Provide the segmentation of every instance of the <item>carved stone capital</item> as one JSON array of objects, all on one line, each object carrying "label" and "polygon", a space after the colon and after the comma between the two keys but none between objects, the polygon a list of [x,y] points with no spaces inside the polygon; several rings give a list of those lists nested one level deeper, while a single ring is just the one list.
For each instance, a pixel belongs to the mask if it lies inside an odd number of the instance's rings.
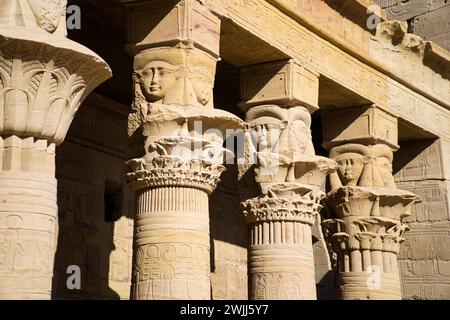
[{"label": "carved stone capital", "polygon": [[370,145],[368,146],[360,144],[345,144],[331,149],[330,153],[330,157],[337,162],[338,166],[336,172],[330,175],[330,181],[331,189],[333,190],[341,186],[356,186],[365,187],[388,188],[396,188],[392,172],[393,152],[391,148],[383,144]]},{"label": "carved stone capital", "polygon": [[220,174],[225,170],[223,164],[227,155],[232,152],[222,147],[227,134],[227,129],[233,130],[242,128],[244,124],[242,120],[231,114],[224,111],[191,106],[179,106],[155,104],[146,104],[148,108],[142,116],[142,128],[143,134],[146,138],[145,147],[145,156],[140,159],[134,159],[127,162],[129,172],[127,176],[131,187],[136,190],[147,187],[151,188],[169,186],[191,187],[201,189],[208,193],[212,192],[219,181]]},{"label": "carved stone capital", "polygon": [[341,219],[352,216],[367,217],[371,216],[376,217],[380,217],[392,219],[399,221],[410,215],[413,204],[420,201],[419,197],[410,192],[397,189],[383,188],[349,187],[342,187],[329,192],[326,199],[327,205],[331,210],[336,218]]},{"label": "carved stone capital", "polygon": [[134,159],[127,162],[129,172],[127,175],[128,184],[135,190],[147,188],[166,187],[184,187],[200,189],[210,194],[215,188],[220,180],[219,178],[222,172],[225,171],[225,167],[221,165],[213,165],[201,160],[193,160],[185,162],[181,162],[169,156],[154,157],[151,162],[147,162],[143,159]]},{"label": "carved stone capital", "polygon": [[284,108],[277,105],[269,104],[254,106],[248,110],[246,114],[246,120],[249,125],[253,143],[255,144],[254,148],[262,153],[278,153],[292,158],[298,155],[315,155],[314,148],[312,144],[312,139],[310,127],[311,125],[311,117],[309,111],[303,107],[298,107]]},{"label": "carved stone capital", "polygon": [[315,217],[318,214],[322,207],[320,203],[325,194],[317,188],[311,186],[298,184],[281,184],[272,186],[268,191],[268,196],[256,198],[245,201],[241,204],[243,213],[248,223],[275,221],[292,221],[301,222],[310,225],[314,225]]},{"label": "carved stone capital", "polygon": [[39,37],[33,39],[29,31],[1,26],[0,31],[0,109],[3,115],[0,122],[0,132],[4,135],[16,135],[22,137],[34,137],[47,140],[58,145],[63,141],[71,123],[81,103],[94,88],[111,76],[111,71],[106,63],[94,53],[79,44],[64,38],[55,39],[51,34],[43,38],[41,43]]},{"label": "carved stone capital", "polygon": [[338,252],[358,250],[365,250],[391,252],[391,253],[399,254],[400,245],[404,240],[403,235],[409,228],[397,220],[380,217],[353,217],[345,221],[338,219],[332,219],[323,221],[322,223],[331,242],[334,251]]},{"label": "carved stone capital", "polygon": [[213,91],[215,74],[217,59],[205,52],[192,46],[181,45],[177,47],[163,47],[148,49],[136,55],[134,59],[134,68],[135,104],[145,103],[145,101],[170,105],[187,105],[213,108]]},{"label": "carved stone capital", "polygon": [[255,168],[255,179],[260,188],[262,194],[264,195],[268,193],[271,186],[278,185],[286,183],[288,185],[292,183],[302,184],[314,186],[318,188],[323,188],[326,176],[335,169],[336,165],[333,161],[325,157],[304,155],[296,155],[293,157],[285,156],[275,153],[257,153],[257,162]]},{"label": "carved stone capital", "polygon": [[249,126],[246,143],[246,163],[254,162],[255,180],[259,187],[262,195],[266,195],[270,186],[286,183],[297,183],[315,186],[320,188],[324,186],[325,177],[336,168],[335,162],[327,158],[316,156],[312,143],[310,127],[311,123],[311,117],[308,110],[303,107],[284,108],[274,105],[259,105],[248,110],[246,116]]}]

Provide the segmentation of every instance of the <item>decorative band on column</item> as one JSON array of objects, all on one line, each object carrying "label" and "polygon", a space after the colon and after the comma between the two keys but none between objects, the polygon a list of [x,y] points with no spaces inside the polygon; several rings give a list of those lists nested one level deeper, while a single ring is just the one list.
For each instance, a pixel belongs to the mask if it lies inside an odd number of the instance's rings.
[{"label": "decorative band on column", "polygon": [[139,191],[137,197],[137,215],[156,214],[154,213],[182,212],[188,215],[192,213],[197,213],[202,211],[208,203],[208,197],[204,195],[204,191],[198,189],[182,187],[164,187],[160,188],[155,188]]},{"label": "decorative band on column", "polygon": [[193,188],[201,190],[209,194],[214,190],[220,179],[220,175],[226,168],[220,164],[212,164],[202,160],[182,161],[178,159],[167,156],[160,157],[155,157],[148,161],[144,159],[134,159],[127,162],[129,172],[127,176],[128,183],[135,191],[147,188],[170,187],[176,187]]}]

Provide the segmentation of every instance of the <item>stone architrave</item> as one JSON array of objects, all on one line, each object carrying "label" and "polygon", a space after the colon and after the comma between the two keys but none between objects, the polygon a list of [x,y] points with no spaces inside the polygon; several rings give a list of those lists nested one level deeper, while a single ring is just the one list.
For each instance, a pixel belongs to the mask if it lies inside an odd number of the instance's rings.
[{"label": "stone architrave", "polygon": [[50,299],[51,295],[54,256],[57,243],[57,182],[55,178],[55,147],[63,142],[72,120],[81,103],[93,89],[111,76],[111,71],[105,62],[93,52],[65,37],[65,13],[66,1],[36,0],[2,0],[0,4],[0,185],[0,299]]},{"label": "stone architrave", "polygon": [[[313,75],[290,60],[254,67],[244,68],[242,72],[243,101],[242,106],[247,109],[246,118],[250,128],[247,133],[248,162],[254,166],[248,166],[247,171],[253,168],[259,191],[256,197],[246,199],[241,203],[243,213],[249,226],[249,262],[250,298],[254,300],[293,300],[316,299],[316,289],[311,228],[321,208],[320,200],[325,196],[323,189],[325,177],[335,169],[335,163],[327,158],[316,156],[312,142],[310,129],[311,121],[310,110],[317,108],[317,99],[311,98],[307,102],[299,98],[303,96],[314,96],[309,90],[313,86],[317,91],[317,80],[311,77],[303,78],[304,74]],[[268,74],[273,75],[267,83],[257,83],[257,79],[268,79]],[[274,104],[263,104],[263,97]],[[256,159],[252,164],[251,159]],[[309,83],[309,87],[304,84]]]},{"label": "stone architrave", "polygon": [[[399,253],[400,244],[404,241],[403,234],[409,229],[402,223],[402,219],[410,215],[412,205],[420,199],[410,192],[397,189],[392,174],[393,152],[396,148],[397,127],[395,118],[374,106],[323,113],[325,136],[330,139],[323,144],[330,148],[330,158],[336,161],[338,165],[336,172],[330,174],[330,190],[325,201],[332,217],[322,222],[331,247],[338,257],[338,290],[342,299],[381,299],[390,300],[402,298],[397,257]],[[328,123],[339,121],[346,129],[338,134]]]}]

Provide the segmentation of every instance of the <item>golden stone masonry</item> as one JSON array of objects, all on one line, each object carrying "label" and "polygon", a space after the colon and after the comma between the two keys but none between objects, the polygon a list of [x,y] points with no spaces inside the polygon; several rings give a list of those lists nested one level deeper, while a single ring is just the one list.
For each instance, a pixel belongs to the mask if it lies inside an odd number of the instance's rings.
[{"label": "golden stone masonry", "polygon": [[[407,1],[337,0],[72,0],[0,0],[0,299],[261,300],[351,300],[450,299],[450,19],[450,5],[445,1]],[[204,309],[189,309],[188,303],[184,314],[196,314]],[[69,19],[69,6],[78,8]]]}]

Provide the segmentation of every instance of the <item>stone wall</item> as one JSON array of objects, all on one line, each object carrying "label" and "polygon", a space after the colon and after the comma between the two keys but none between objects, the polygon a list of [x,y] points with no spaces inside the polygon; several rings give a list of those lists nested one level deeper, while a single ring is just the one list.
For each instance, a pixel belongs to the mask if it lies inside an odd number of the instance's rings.
[{"label": "stone wall", "polygon": [[[126,128],[128,107],[97,95],[92,95],[77,113],[66,140],[57,150],[58,203],[59,219],[59,228],[58,245],[56,254],[53,287],[53,299],[129,299],[131,276],[134,199],[134,193],[126,186],[124,170],[127,148]],[[66,272],[69,265],[78,265],[81,270],[81,290],[67,290],[66,280],[69,276]]]},{"label": "stone wall", "polygon": [[237,176],[237,168],[233,165],[227,165],[227,171],[222,174],[220,182],[216,190],[210,197],[210,213],[211,237],[212,241],[211,250],[211,268],[212,300],[248,300],[247,259],[247,226],[239,210],[239,199],[236,186]]},{"label": "stone wall", "polygon": [[397,173],[395,177],[398,187],[412,192],[421,197],[422,201],[414,206],[411,216],[405,219],[411,230],[405,234],[405,243],[401,248],[399,258],[400,270],[402,279],[403,295],[404,299],[448,299],[450,295],[450,210],[449,206],[450,200],[450,181],[448,175],[448,162],[449,152],[447,147],[448,143],[445,139],[429,139],[417,141],[409,141],[400,144],[400,149],[396,154],[394,169]]},{"label": "stone wall", "polygon": [[449,50],[450,50],[450,2],[447,0],[374,0],[374,2],[387,10],[389,19],[396,20],[403,20],[408,21],[411,32],[420,36],[427,40],[432,41]]}]

